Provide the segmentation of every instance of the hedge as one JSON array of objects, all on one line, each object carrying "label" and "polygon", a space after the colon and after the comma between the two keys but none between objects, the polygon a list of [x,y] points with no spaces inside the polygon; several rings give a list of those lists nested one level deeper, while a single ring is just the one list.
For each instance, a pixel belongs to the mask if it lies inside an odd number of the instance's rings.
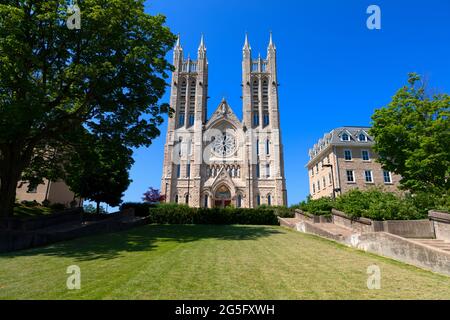
[{"label": "hedge", "polygon": [[447,211],[450,206],[450,195],[447,193],[442,194],[422,193],[400,195],[382,190],[383,189],[374,188],[363,191],[356,189],[350,191],[340,196],[335,200],[328,198],[323,198],[315,200],[309,199],[294,207],[312,214],[317,215],[330,215],[332,207],[339,210],[354,218],[363,217],[378,221],[391,220],[413,220],[426,219],[428,215],[428,211],[433,209]]},{"label": "hedge", "polygon": [[285,216],[292,216],[287,209],[275,207],[262,207],[254,209],[234,208],[192,208],[184,205],[164,204],[149,209],[149,215],[150,223],[157,224],[197,224],[228,225],[236,224],[245,225],[279,225],[277,217],[280,215]]}]

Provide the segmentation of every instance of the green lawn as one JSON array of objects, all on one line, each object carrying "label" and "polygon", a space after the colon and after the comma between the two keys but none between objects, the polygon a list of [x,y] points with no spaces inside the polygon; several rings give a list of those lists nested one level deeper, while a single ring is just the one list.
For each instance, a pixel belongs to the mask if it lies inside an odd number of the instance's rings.
[{"label": "green lawn", "polygon": [[14,208],[14,217],[23,218],[29,218],[38,217],[44,215],[48,215],[54,212],[51,208],[50,208],[38,205],[33,207],[28,206],[20,204],[16,204]]},{"label": "green lawn", "polygon": [[[9,254],[0,255],[0,299],[253,299],[450,299],[450,278],[348,248],[326,240],[277,227],[241,226],[146,226],[132,231],[81,239],[44,248]],[[66,267],[77,264],[81,269],[82,290],[70,291],[66,290]],[[382,290],[367,290],[367,267],[376,264],[382,269]]]}]

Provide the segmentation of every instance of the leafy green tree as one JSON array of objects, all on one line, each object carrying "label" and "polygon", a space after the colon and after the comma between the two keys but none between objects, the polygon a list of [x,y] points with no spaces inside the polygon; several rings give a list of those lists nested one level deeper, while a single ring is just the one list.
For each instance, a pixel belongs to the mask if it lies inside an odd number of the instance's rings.
[{"label": "leafy green tree", "polygon": [[385,169],[398,174],[402,176],[401,184],[403,188],[413,191],[449,192],[450,188],[450,107],[450,96],[446,94],[437,94],[430,96],[420,76],[414,73],[409,75],[409,85],[405,86],[396,93],[389,105],[376,111],[372,118],[373,124],[371,131],[376,143],[375,150],[379,155],[379,160]]},{"label": "leafy green tree", "polygon": [[165,58],[175,41],[175,37],[165,25],[165,18],[160,15],[154,16],[144,13],[144,0],[78,0],[81,13],[81,29],[68,29],[67,24],[69,0],[8,0],[0,2],[0,216],[12,215],[17,183],[23,176],[25,170],[30,167],[28,174],[37,178],[46,175],[55,180],[63,171],[58,156],[70,151],[73,136],[85,129],[94,137],[119,137],[123,145],[129,147],[148,146],[160,133],[158,127],[163,121],[162,114],[169,111],[168,105],[157,103],[165,91],[168,74],[172,67]]},{"label": "leafy green tree", "polygon": [[99,209],[92,205],[93,204],[88,204],[83,207],[84,212],[90,214],[98,214],[98,210],[100,213],[101,214],[105,214],[107,213],[105,208],[102,205]]},{"label": "leafy green tree", "polygon": [[129,170],[134,162],[132,158],[132,151],[126,147],[122,145],[118,139],[114,140],[104,138],[97,141],[92,141],[92,139],[86,139],[83,144],[78,146],[77,152],[73,153],[65,166],[66,182],[72,191],[79,197],[93,201],[97,204],[97,214],[100,214],[100,203],[106,203],[113,207],[119,206],[124,193],[127,189],[131,181],[129,178]]}]

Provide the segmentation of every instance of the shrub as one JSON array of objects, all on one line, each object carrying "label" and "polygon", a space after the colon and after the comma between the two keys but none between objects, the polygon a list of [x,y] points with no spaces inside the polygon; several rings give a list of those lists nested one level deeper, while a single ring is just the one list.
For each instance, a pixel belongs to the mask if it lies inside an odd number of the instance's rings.
[{"label": "shrub", "polygon": [[223,225],[239,224],[246,225],[278,225],[278,221],[275,208],[266,207],[266,208],[247,209],[239,208],[215,208],[211,209],[207,208],[191,208],[185,205],[167,204],[162,204],[150,209],[150,217],[151,223],[158,224],[200,224]]},{"label": "shrub", "polygon": [[21,204],[26,207],[30,207],[30,208],[39,206],[39,203],[35,200],[31,201],[24,200],[20,202],[22,203]]},{"label": "shrub", "polygon": [[281,218],[294,218],[295,216],[295,212],[294,208],[290,208],[283,206],[273,206],[275,207],[271,207],[274,211],[277,216]]},{"label": "shrub", "polygon": [[136,218],[137,217],[148,217],[150,213],[149,211],[151,207],[152,208],[153,208],[157,205],[146,203],[133,203],[129,202],[131,203],[124,203],[120,206],[120,210],[133,209],[134,209]]},{"label": "shrub", "polygon": [[380,221],[387,220],[413,220],[422,219],[427,217],[428,209],[420,207],[417,203],[414,202],[410,196],[400,196],[393,193],[385,192],[379,189],[374,188],[366,191],[352,190],[337,198],[335,205],[335,208],[346,213],[348,215],[353,218],[362,217]]},{"label": "shrub", "polygon": [[66,207],[64,204],[58,203],[53,203],[49,205],[49,207],[52,211],[57,212],[63,211],[67,208]]},{"label": "shrub", "polygon": [[301,202],[299,205],[293,207],[299,209],[305,212],[316,215],[330,215],[332,209],[334,205],[334,201],[330,198],[321,198],[316,200],[312,200],[310,196],[306,201]]},{"label": "shrub", "polygon": [[450,193],[441,194],[425,193],[420,193],[401,195],[385,191],[379,188],[373,188],[368,190],[363,191],[356,189],[350,191],[340,196],[334,201],[330,198],[323,198],[316,200],[309,198],[293,208],[297,208],[309,213],[317,215],[327,215],[331,213],[331,209],[334,208],[343,212],[353,218],[363,217],[378,221],[389,220],[411,220],[426,219],[428,215],[429,210],[438,210],[449,211],[450,207]]}]

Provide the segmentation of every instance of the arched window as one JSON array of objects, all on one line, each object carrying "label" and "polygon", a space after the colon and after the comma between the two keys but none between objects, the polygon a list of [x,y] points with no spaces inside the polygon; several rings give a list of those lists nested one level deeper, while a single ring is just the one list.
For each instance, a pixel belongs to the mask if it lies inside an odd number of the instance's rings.
[{"label": "arched window", "polygon": [[242,196],[240,193],[237,197],[237,201],[236,206],[237,208],[241,208],[242,206]]},{"label": "arched window", "polygon": [[260,152],[259,151],[259,144],[260,140],[258,138],[256,141],[256,153],[259,157]]},{"label": "arched window", "polygon": [[182,177],[181,176],[181,166],[179,163],[176,168],[177,179],[178,178]]},{"label": "arched window", "polygon": [[193,126],[194,124],[195,116],[195,112],[196,92],[196,82],[195,80],[191,82],[190,88],[189,107],[189,126]]},{"label": "arched window", "polygon": [[266,155],[270,155],[270,140],[268,139],[266,139]]},{"label": "arched window", "polygon": [[205,194],[204,197],[204,207],[207,208],[209,207],[209,198],[208,194]]},{"label": "arched window", "polygon": [[258,80],[255,79],[252,83],[252,108],[253,126],[255,127],[259,126],[259,87]]},{"label": "arched window", "polygon": [[188,155],[192,155],[192,150],[193,142],[192,140],[188,140],[187,143],[187,149],[188,147],[187,153]]},{"label": "arched window", "polygon": [[260,206],[261,204],[261,196],[258,194],[256,197],[257,206]]},{"label": "arched window", "polygon": [[175,195],[175,203],[178,204],[179,200],[179,199],[178,195]]},{"label": "arched window", "polygon": [[216,191],[215,195],[216,199],[223,199],[228,200],[226,199],[231,199],[231,193],[229,189],[225,186],[223,185]]},{"label": "arched window", "polygon": [[263,125],[264,127],[269,125],[270,122],[269,117],[269,89],[268,80],[266,79],[263,80],[262,89],[262,98],[263,118]]},{"label": "arched window", "polygon": [[185,199],[185,204],[189,205],[189,194],[186,194]]},{"label": "arched window", "polygon": [[269,207],[270,206],[272,205],[272,199],[270,193],[267,197],[267,201]]},{"label": "arched window", "polygon": [[179,104],[180,104],[178,121],[178,125],[179,127],[183,127],[185,123],[186,100],[187,92],[187,84],[185,80],[184,80],[181,85],[180,92],[180,99]]}]

